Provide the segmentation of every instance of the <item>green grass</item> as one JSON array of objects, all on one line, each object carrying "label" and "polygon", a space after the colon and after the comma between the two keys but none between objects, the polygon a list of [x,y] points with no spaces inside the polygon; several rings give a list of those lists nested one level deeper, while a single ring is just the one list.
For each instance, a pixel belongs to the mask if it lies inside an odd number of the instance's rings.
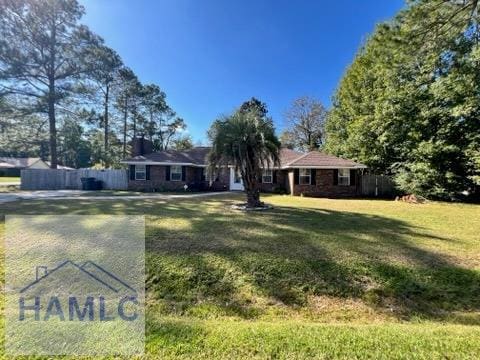
[{"label": "green grass", "polygon": [[0,185],[1,183],[10,182],[16,182],[20,183],[20,177],[0,177]]},{"label": "green grass", "polygon": [[436,324],[420,325],[329,325],[295,321],[259,322],[238,322],[213,320],[195,321],[180,319],[165,319],[147,327],[150,333],[147,344],[147,350],[159,358],[189,359],[193,358],[210,359],[214,358],[269,359],[273,358],[284,359],[417,359],[477,359],[480,352],[480,330],[468,328],[464,326],[444,326]]},{"label": "green grass", "polygon": [[175,358],[426,358],[478,358],[480,348],[480,205],[433,203],[418,205],[378,200],[334,200],[266,195],[265,200],[274,205],[274,209],[263,213],[244,213],[231,210],[229,205],[239,201],[239,195],[226,195],[207,198],[177,199],[169,201],[157,199],[120,200],[20,201],[0,205],[3,214],[146,214],[147,286],[147,354],[152,357]]},{"label": "green grass", "polygon": [[6,183],[0,183],[0,195],[3,193],[7,193],[16,192],[20,191],[20,186],[18,185],[3,185]]}]

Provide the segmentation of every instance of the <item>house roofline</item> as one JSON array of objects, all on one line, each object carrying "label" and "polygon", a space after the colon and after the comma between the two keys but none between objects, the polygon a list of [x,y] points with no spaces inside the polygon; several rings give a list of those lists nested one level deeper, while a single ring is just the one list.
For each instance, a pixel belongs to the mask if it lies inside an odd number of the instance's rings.
[{"label": "house roofline", "polygon": [[[294,165],[286,164],[288,165],[277,167],[279,166],[273,166],[272,169],[280,170],[297,169],[366,169],[369,167],[361,164],[355,165],[344,165],[340,166],[334,165],[324,165],[320,166],[316,165]],[[122,164],[133,165],[148,165],[171,166],[189,166],[203,168],[207,167],[208,165],[201,164],[173,162],[169,162],[147,161],[121,161]],[[227,165],[228,168],[233,168],[233,165]]]},{"label": "house roofline", "polygon": [[38,159],[36,160],[31,164],[25,167],[28,168],[29,168],[34,165],[40,162],[42,162],[46,165],[48,166],[49,165],[40,158],[36,158]]},{"label": "house roofline", "polygon": [[202,167],[207,167],[207,165],[198,164],[190,163],[170,162],[165,162],[145,161],[121,161],[121,163],[131,165],[149,165],[170,166],[181,166]]},{"label": "house roofline", "polygon": [[[276,166],[270,168],[277,170],[285,170],[298,168],[299,169],[365,169],[369,167],[361,164],[355,165],[331,166],[333,165],[325,166],[304,165],[298,166],[288,164],[280,167]],[[209,166],[203,164],[185,163],[160,162],[150,161],[121,161],[121,163],[132,165],[147,165],[170,166],[190,166],[192,167],[205,168]],[[233,168],[233,165],[228,165],[227,168]]]},{"label": "house roofline", "polygon": [[302,169],[365,169],[369,167],[362,165],[340,166],[321,166],[305,165],[299,166],[291,165],[287,165],[280,168],[283,169],[297,169],[295,168]]}]

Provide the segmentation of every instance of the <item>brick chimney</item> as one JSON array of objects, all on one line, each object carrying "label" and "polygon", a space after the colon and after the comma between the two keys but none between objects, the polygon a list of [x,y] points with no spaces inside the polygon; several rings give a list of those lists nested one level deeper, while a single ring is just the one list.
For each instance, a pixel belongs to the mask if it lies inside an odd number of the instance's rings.
[{"label": "brick chimney", "polygon": [[132,151],[131,156],[133,157],[147,154],[151,153],[153,149],[153,145],[152,142],[144,138],[143,134],[141,137],[137,137],[132,140]]}]

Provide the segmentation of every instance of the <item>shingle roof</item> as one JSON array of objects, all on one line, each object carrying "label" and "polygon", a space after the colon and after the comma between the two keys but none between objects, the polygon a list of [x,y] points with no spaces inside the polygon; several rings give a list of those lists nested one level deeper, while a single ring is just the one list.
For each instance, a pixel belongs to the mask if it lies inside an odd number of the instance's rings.
[{"label": "shingle roof", "polygon": [[210,149],[209,147],[196,147],[191,149],[182,151],[173,150],[169,150],[147,154],[140,156],[133,157],[125,160],[126,163],[131,162],[156,162],[161,163],[182,164],[205,165],[207,162],[207,156]]},{"label": "shingle roof", "polygon": [[[280,164],[282,168],[309,167],[316,168],[364,168],[365,166],[350,160],[340,158],[317,151],[313,151],[308,153],[302,153],[286,148],[282,148],[280,152]],[[192,149],[182,151],[170,150],[152,153],[134,157],[124,160],[125,163],[139,163],[143,162],[148,163],[179,164],[190,164],[204,167],[207,163],[207,157],[210,147],[197,147]]]},{"label": "shingle roof", "polygon": [[297,158],[290,162],[285,166],[290,167],[306,167],[311,166],[311,167],[334,168],[341,168],[343,167],[350,168],[354,167],[359,168],[365,168],[366,166],[362,164],[349,160],[344,159],[317,151],[311,151]]},{"label": "shingle roof", "polygon": [[[5,163],[11,165],[9,168],[26,168],[30,166],[36,162],[40,160],[40,158],[36,157],[17,158],[11,157],[0,157],[0,163]],[[0,164],[0,167],[8,167],[6,166],[1,166]]]},{"label": "shingle roof", "polygon": [[279,155],[280,159],[280,163],[281,167],[287,166],[288,164],[289,163],[293,161],[303,155],[303,153],[286,148],[282,148]]}]

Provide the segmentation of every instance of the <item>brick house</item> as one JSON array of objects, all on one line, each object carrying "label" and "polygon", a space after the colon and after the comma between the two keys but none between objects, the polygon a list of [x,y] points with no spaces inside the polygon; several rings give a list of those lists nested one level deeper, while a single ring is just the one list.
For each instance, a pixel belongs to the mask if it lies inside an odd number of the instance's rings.
[{"label": "brick house", "polygon": [[[230,167],[221,169],[213,180],[207,172],[207,158],[210,148],[206,147],[196,147],[192,149],[183,151],[170,150],[158,152],[152,152],[149,143],[141,140],[134,143],[133,157],[122,161],[129,166],[129,189],[144,191],[167,191],[184,190],[185,185],[194,190],[211,190],[215,191],[230,190],[243,190],[241,177]],[[280,149],[280,166],[270,169],[264,169],[260,186],[262,192],[281,192],[297,195],[324,197],[353,197],[359,195],[359,181],[362,171],[366,166],[349,160],[343,159],[316,151],[302,153],[288,149]]]}]

